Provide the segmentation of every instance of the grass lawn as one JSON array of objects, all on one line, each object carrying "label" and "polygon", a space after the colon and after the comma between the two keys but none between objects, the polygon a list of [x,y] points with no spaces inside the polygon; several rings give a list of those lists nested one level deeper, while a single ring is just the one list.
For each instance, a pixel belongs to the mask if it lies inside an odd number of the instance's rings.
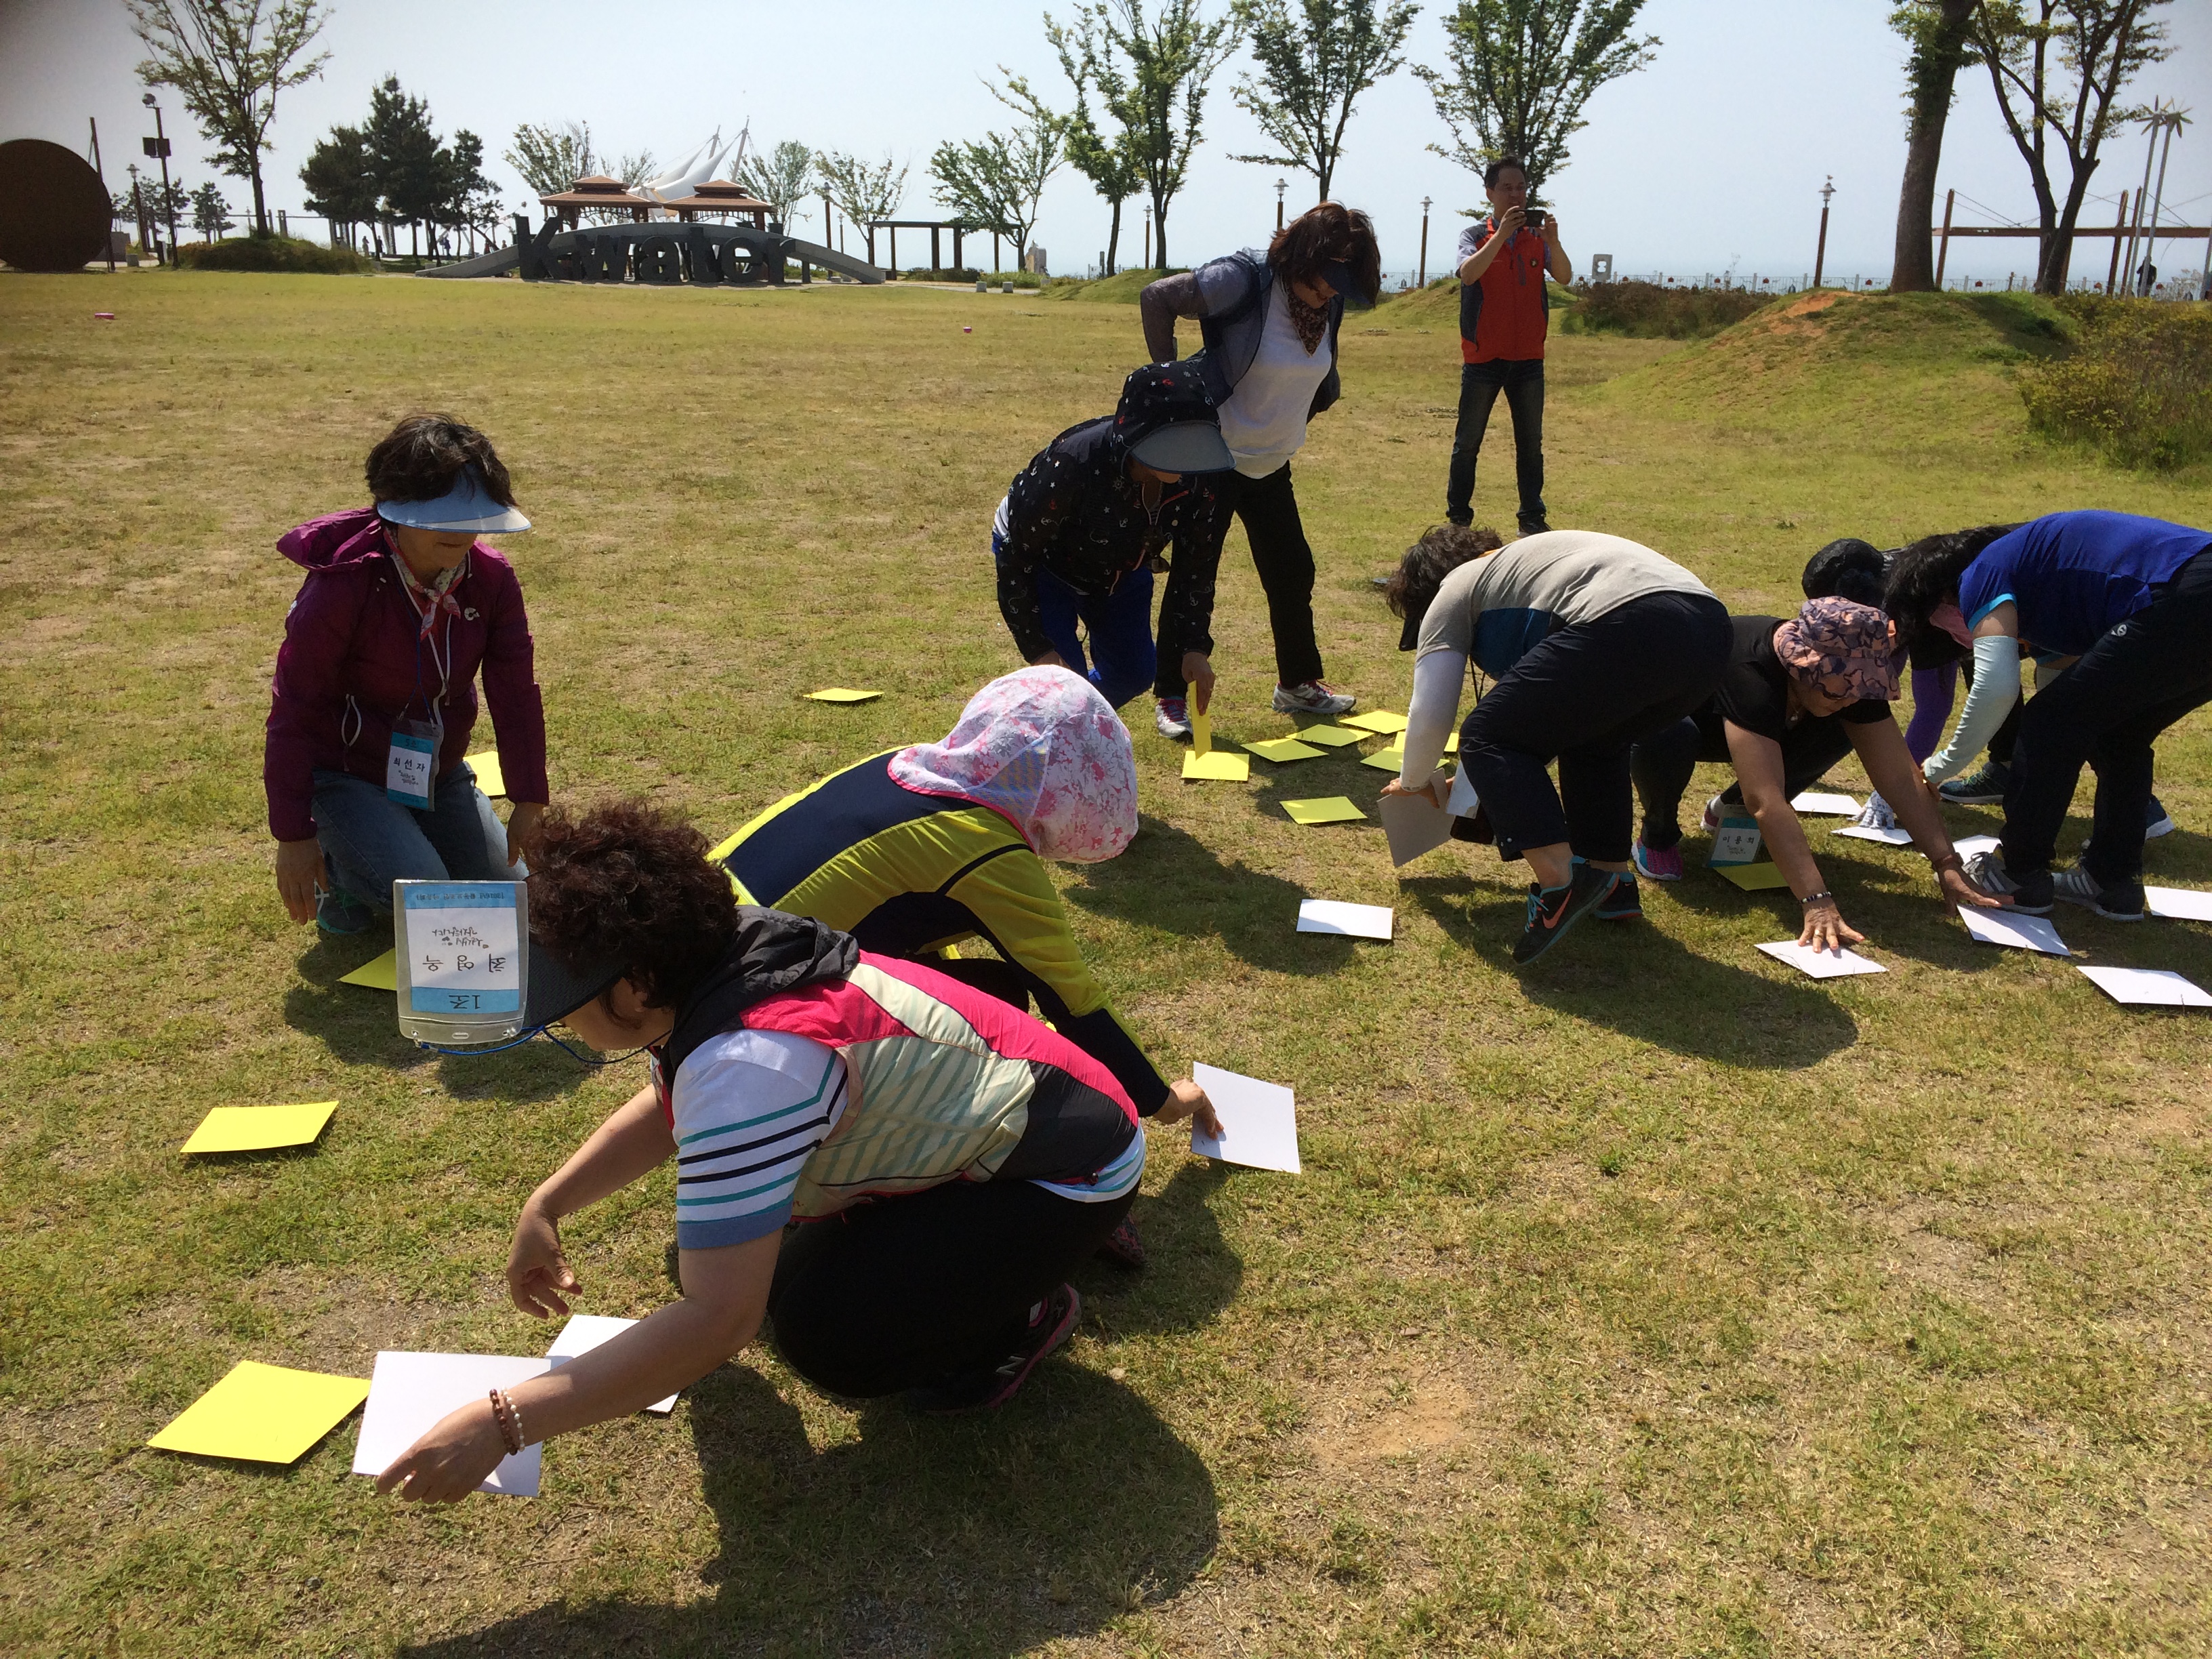
[{"label": "grass lawn", "polygon": [[[493,434],[539,531],[514,544],[537,632],[558,799],[650,792],[720,834],[817,774],[893,743],[942,734],[972,689],[1015,660],[994,604],[987,521],[1008,477],[1056,430],[1109,407],[1140,348],[1134,308],[899,289],[752,294],[144,272],[0,282],[0,1648],[18,1654],[2112,1654],[2212,1650],[2212,1155],[2203,1018],[2121,1010],[2063,962],[1975,945],[1935,904],[1918,857],[1814,834],[1822,868],[1888,974],[1815,984],[1752,950],[1794,929],[1794,904],[1695,873],[1620,931],[1591,924],[1530,973],[1509,967],[1522,867],[1454,845],[1393,878],[1378,824],[1298,829],[1281,799],[1376,790],[1357,751],[1196,787],[1134,707],[1146,827],[1124,858],[1062,876],[1085,945],[1163,1067],[1207,1061],[1293,1085],[1304,1124],[1304,1177],[1215,1170],[1158,1135],[1137,1212],[1154,1260],[1141,1276],[1090,1269],[1082,1335],[994,1419],[941,1423],[821,1398],[760,1352],[712,1374],[678,1407],[554,1443],[543,1497],[423,1513],[349,1475],[350,1425],[286,1470],[189,1459],[142,1443],[240,1358],[363,1376],[380,1347],[541,1352],[550,1333],[507,1308],[499,1277],[520,1201],[641,1074],[586,1072],[552,1048],[441,1060],[398,1038],[390,997],[335,983],[379,947],[290,927],[274,896],[258,770],[270,666],[299,574],[271,544],[295,521],[358,501],[367,447],[410,408],[450,408]],[[2212,523],[2212,474],[2134,477],[2030,442],[2010,365],[2049,344],[2033,308],[1951,296],[1767,316],[1704,346],[1575,336],[1555,343],[1549,452],[1553,521],[1629,534],[1692,565],[1738,610],[1785,606],[1814,547],[2095,504]],[[1297,462],[1332,678],[1402,710],[1409,671],[1369,581],[1440,507],[1458,355],[1450,297],[1425,295],[1351,322],[1344,398]],[[666,1172],[568,1225],[588,1311],[641,1315],[669,1297]],[[1235,534],[1217,619],[1222,737],[1276,735],[1264,607]],[[2160,745],[2159,790],[2184,828],[2151,849],[2154,879],[2212,886],[2212,722],[2197,718]],[[174,1149],[210,1106],[337,1097],[338,1114],[313,1151],[182,1162]],[[2089,960],[2212,975],[2205,929],[2060,914]],[[1302,895],[1396,904],[1394,945],[1295,935]],[[1477,506],[1510,520],[1503,415]],[[836,683],[890,694],[847,709],[797,697]]]}]

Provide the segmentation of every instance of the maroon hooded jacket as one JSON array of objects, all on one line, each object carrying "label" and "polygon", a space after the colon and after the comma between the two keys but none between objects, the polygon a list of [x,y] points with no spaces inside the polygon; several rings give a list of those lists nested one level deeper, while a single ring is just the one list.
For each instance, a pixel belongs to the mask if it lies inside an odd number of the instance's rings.
[{"label": "maroon hooded jacket", "polygon": [[[279,550],[309,572],[287,617],[275,673],[264,756],[270,831],[280,841],[306,840],[317,834],[312,811],[313,773],[317,769],[343,771],[383,787],[392,727],[403,715],[427,720],[441,681],[428,644],[421,648],[422,696],[416,695],[419,615],[402,585],[383,524],[373,508],[345,510],[300,526],[279,540]],[[469,572],[450,590],[461,614],[441,617],[433,637],[452,656],[443,702],[444,738],[436,766],[441,778],[467,753],[477,710],[475,683],[480,668],[508,798],[518,802],[547,802],[546,742],[541,695],[534,678],[534,651],[519,581],[504,556],[478,540],[469,556]]]}]

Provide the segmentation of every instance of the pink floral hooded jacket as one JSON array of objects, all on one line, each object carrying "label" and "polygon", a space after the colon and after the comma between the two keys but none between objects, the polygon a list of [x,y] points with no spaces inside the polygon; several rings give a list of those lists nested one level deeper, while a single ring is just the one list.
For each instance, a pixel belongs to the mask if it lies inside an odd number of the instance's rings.
[{"label": "pink floral hooded jacket", "polygon": [[279,539],[278,549],[309,572],[288,614],[275,672],[264,751],[264,779],[270,832],[280,841],[306,840],[317,834],[311,805],[315,769],[343,771],[382,787],[392,726],[402,716],[427,720],[441,694],[444,735],[436,765],[441,778],[462,761],[478,714],[475,684],[480,670],[507,793],[513,800],[542,803],[549,799],[544,705],[534,676],[534,650],[519,581],[508,560],[480,540],[469,554],[467,572],[450,589],[459,614],[441,616],[429,643],[420,641],[420,615],[402,585],[382,523],[372,507],[342,511],[300,526]]}]

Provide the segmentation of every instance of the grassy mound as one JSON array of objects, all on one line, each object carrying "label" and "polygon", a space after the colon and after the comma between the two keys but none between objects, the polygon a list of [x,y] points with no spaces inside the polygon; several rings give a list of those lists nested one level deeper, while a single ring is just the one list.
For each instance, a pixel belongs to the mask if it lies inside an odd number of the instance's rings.
[{"label": "grassy mound", "polygon": [[1160,277],[1188,269],[1180,267],[1165,269],[1124,270],[1109,277],[1079,283],[1056,283],[1045,290],[1047,296],[1087,303],[1135,304],[1144,287]]},{"label": "grassy mound", "polygon": [[2078,347],[2057,360],[2031,366],[2021,379],[2031,427],[2047,436],[2084,443],[2119,466],[2168,469],[2212,453],[2212,317],[2199,306],[2070,295],[2060,306],[2081,328]]},{"label": "grassy mound", "polygon": [[298,238],[252,235],[242,238],[179,246],[176,253],[181,268],[215,271],[349,275],[374,274],[378,267],[370,260],[348,249],[331,247]]},{"label": "grassy mound", "polygon": [[1692,339],[1709,337],[1740,322],[1773,302],[1773,296],[1731,289],[1678,287],[1635,280],[1620,280],[1583,286],[1575,291],[1576,304],[1561,321],[1563,331],[1611,334],[1639,338]]}]

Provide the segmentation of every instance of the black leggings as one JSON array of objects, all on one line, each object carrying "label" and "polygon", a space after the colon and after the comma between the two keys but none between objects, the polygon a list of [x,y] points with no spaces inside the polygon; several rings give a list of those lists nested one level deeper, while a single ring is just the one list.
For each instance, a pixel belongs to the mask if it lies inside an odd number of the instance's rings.
[{"label": "black leggings", "polygon": [[997,1365],[1021,1344],[1032,1306],[1044,1299],[1109,1236],[1131,1207],[1135,1192],[1097,1204],[1071,1200],[1025,1181],[952,1182],[918,1193],[860,1205],[836,1217],[801,1224],[786,1235],[768,1303],[776,1348],[788,1364],[817,1388],[851,1398],[875,1398]]},{"label": "black leggings", "polygon": [[2191,559],[2147,607],[2106,631],[2063,674],[2027,702],[2021,718],[2004,805],[2002,852],[2006,871],[2014,877],[2047,871],[2084,763],[2096,769],[2091,874],[2106,885],[2139,878],[2148,805],[2154,786],[2154,739],[2212,696],[2212,551]]},{"label": "black leggings", "polygon": [[[1698,762],[1733,762],[1718,710],[1709,706],[1697,717],[1686,718],[1636,744],[1631,764],[1644,815],[1641,838],[1649,848],[1665,851],[1678,845],[1682,836],[1679,817],[1680,802]],[[1786,731],[1781,746],[1786,797],[1790,798],[1817,782],[1853,749],[1845,723],[1838,718],[1805,720]],[[1742,804],[1741,782],[1730,782],[1721,797],[1727,805]]]},{"label": "black leggings", "polygon": [[[1217,523],[1224,540],[1231,515],[1243,524],[1253,561],[1267,601],[1279,685],[1294,686],[1324,678],[1311,605],[1316,568],[1295,496],[1289,462],[1272,473],[1257,479],[1233,471],[1212,475],[1210,484],[1221,504]],[[1171,665],[1163,662],[1156,696],[1182,696],[1178,659],[1171,688],[1168,684]]]},{"label": "black leggings", "polygon": [[[1680,721],[1711,697],[1725,668],[1733,637],[1725,606],[1709,596],[1667,592],[1632,599],[1591,623],[1565,628],[1534,645],[1481,697],[1462,726],[1462,759],[1502,842],[1523,848],[1569,842],[1575,855],[1603,863],[1629,859],[1633,824],[1630,758],[1632,743]],[[1555,792],[1546,768],[1555,757],[1560,783]]]}]

